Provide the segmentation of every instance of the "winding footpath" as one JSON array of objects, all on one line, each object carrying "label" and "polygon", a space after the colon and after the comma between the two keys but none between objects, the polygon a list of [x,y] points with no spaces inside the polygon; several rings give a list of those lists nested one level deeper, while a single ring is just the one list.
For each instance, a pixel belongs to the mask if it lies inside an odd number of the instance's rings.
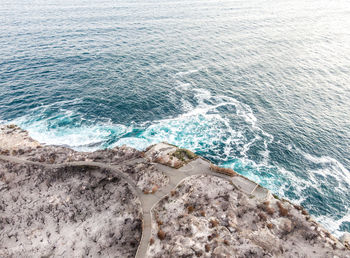
[{"label": "winding footpath", "polygon": [[31,161],[26,159],[10,156],[0,155],[0,160],[7,161],[19,164],[28,164],[42,166],[53,169],[70,166],[83,167],[83,166],[94,167],[108,170],[112,173],[119,176],[127,182],[132,188],[134,192],[140,199],[141,203],[143,218],[143,227],[141,240],[135,257],[140,258],[145,257],[148,249],[152,232],[152,209],[165,197],[188,177],[202,175],[207,175],[216,176],[228,180],[237,187],[249,194],[256,194],[261,198],[265,198],[267,191],[257,184],[239,176],[232,177],[227,175],[215,173],[210,168],[210,163],[202,158],[198,158],[192,161],[180,168],[176,169],[156,163],[155,164],[158,170],[164,173],[169,178],[169,182],[165,187],[158,189],[155,193],[145,194],[136,186],[135,182],[131,180],[129,176],[120,170],[118,166],[94,161],[88,161],[68,162],[60,164],[51,164]]},{"label": "winding footpath", "polygon": [[[105,224],[96,226],[101,218],[95,218],[95,227],[103,231],[112,247],[118,243],[117,252],[135,254],[138,258],[152,255],[164,257],[170,253],[180,255],[203,255],[207,257],[225,253],[230,257],[233,252],[241,257],[251,256],[255,252],[255,257],[261,257],[266,254],[278,257],[349,257],[350,243],[350,234],[345,236],[340,242],[328,232],[318,225],[302,207],[275,197],[266,189],[246,178],[226,169],[217,167],[201,157],[196,157],[188,151],[166,143],[160,143],[150,146],[142,153],[126,146],[89,153],[82,153],[58,146],[44,146],[29,137],[27,132],[14,125],[0,126],[0,162],[13,164],[33,166],[34,169],[53,170],[67,168],[81,169],[82,172],[93,169],[108,176],[108,180],[114,177],[122,179],[131,191],[133,198],[138,197],[137,203],[129,203],[137,208],[138,219],[126,225],[126,235],[123,241],[118,242],[123,235],[108,234],[110,214],[105,214]],[[190,241],[176,243],[173,237],[165,239],[159,235],[160,229],[158,222],[153,216],[163,204],[164,198],[173,198],[172,193],[182,189],[174,190],[182,183],[187,184],[196,177],[206,175],[226,180],[237,192],[233,197],[232,206],[229,200],[223,199],[218,203],[211,196],[209,209],[215,208],[214,220],[209,216],[203,215],[197,211],[197,216],[192,216],[191,222],[180,220],[184,217],[169,217],[164,226],[168,232],[179,229],[178,223],[203,224],[190,239],[182,234],[174,236]],[[45,246],[30,234],[31,242],[23,250],[36,250],[38,254],[47,248],[57,247],[50,243]],[[96,241],[99,233],[93,234],[92,252],[97,256],[101,256],[101,248]],[[17,237],[8,236],[5,248],[18,248]],[[70,243],[69,247],[72,255],[87,251],[82,247],[76,248]],[[142,216],[142,227],[141,240],[133,235],[136,226],[140,233],[140,212]],[[13,213],[9,213],[5,219],[7,230],[11,231],[14,224],[9,222]],[[193,201],[200,201],[206,194],[207,189],[205,185],[197,189],[203,194]],[[66,245],[72,238],[68,238],[60,244],[60,251],[65,251]],[[36,150],[28,156],[24,155],[26,149]],[[6,189],[6,180],[2,179],[0,188]],[[177,246],[178,250],[166,250],[169,245]],[[6,201],[17,199],[8,193]],[[20,226],[27,229],[28,222],[21,222]],[[16,166],[13,170],[18,172],[23,166]],[[108,245],[103,255],[109,256]],[[223,235],[219,239],[211,240],[219,234]],[[106,237],[100,241],[103,246],[106,242]],[[119,198],[120,193],[116,193],[113,198]],[[111,198],[108,203],[119,201]],[[103,197],[103,189],[97,197]],[[184,199],[180,207],[186,207]],[[209,205],[209,199],[204,201],[205,205]],[[56,248],[56,257],[61,255]],[[75,209],[85,209],[86,205]],[[168,219],[175,219],[174,224]],[[78,160],[84,161],[71,161],[71,158]],[[67,228],[70,233],[75,230]],[[57,226],[57,221],[51,224]],[[28,214],[29,221],[33,220]],[[150,249],[151,239],[153,244]],[[127,241],[131,246],[126,246]],[[97,183],[99,179],[94,177]],[[26,240],[26,234],[22,240]],[[45,197],[42,202],[46,203]],[[152,191],[148,189],[153,186]],[[230,205],[228,209],[225,205]]]}]

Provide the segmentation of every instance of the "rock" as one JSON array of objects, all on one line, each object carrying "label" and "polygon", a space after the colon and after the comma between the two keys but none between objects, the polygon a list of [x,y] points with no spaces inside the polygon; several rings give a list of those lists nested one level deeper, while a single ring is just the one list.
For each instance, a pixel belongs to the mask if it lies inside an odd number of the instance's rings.
[{"label": "rock", "polygon": [[349,247],[350,247],[350,233],[346,232],[341,236],[340,240],[341,242],[341,243]]},{"label": "rock", "polygon": [[161,143],[154,145],[147,149],[145,153],[145,157],[149,159],[151,162],[155,162],[172,167],[173,168],[179,168],[197,157],[194,153],[186,149],[182,149],[177,147],[176,146],[165,143]]},{"label": "rock", "polygon": [[40,144],[40,143],[34,140],[29,136],[28,132],[23,130],[17,126],[12,124],[10,125],[0,125],[0,148],[2,151],[13,152],[17,152],[19,148],[20,149],[31,148],[36,148],[41,145]]}]

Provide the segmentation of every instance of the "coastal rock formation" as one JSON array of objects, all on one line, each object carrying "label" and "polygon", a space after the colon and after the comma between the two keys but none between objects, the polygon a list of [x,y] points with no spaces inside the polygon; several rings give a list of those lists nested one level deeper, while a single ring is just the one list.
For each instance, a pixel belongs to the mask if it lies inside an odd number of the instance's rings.
[{"label": "coastal rock formation", "polygon": [[152,243],[147,254],[152,257],[272,257],[333,257],[332,255],[344,256],[341,244],[333,238],[315,222],[311,221],[309,216],[299,207],[295,207],[288,202],[278,200],[274,198],[259,199],[243,193],[227,180],[221,178],[205,175],[188,177],[168,196],[162,199],[153,210]]},{"label": "coastal rock formation", "polygon": [[27,131],[23,130],[17,126],[12,124],[13,125],[9,125],[5,126],[0,125],[0,150],[1,154],[16,154],[18,150],[23,149],[34,149],[40,146],[40,143],[34,140],[30,137],[29,136]]},{"label": "coastal rock formation", "polygon": [[157,162],[157,163],[169,166],[173,168],[179,168],[193,160],[198,157],[194,153],[186,149],[181,149],[173,145],[172,145],[165,143],[160,143],[158,144],[149,146],[145,151],[146,155],[145,155],[151,163],[152,162]]},{"label": "coastal rock formation", "polygon": [[27,132],[14,125],[2,125],[0,129],[0,257],[56,257],[60,256],[71,257],[222,257],[350,257],[349,242],[347,235],[340,242],[313,220],[304,209],[285,200],[278,200],[266,189],[228,169],[220,168],[186,150],[164,143],[150,146],[144,153],[125,146],[91,152],[78,152],[62,146],[49,146],[43,145],[30,138]]}]

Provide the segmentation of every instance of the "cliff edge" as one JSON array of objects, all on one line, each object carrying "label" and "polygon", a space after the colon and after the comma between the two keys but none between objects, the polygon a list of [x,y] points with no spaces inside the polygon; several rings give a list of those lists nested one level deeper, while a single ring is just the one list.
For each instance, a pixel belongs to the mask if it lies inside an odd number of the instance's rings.
[{"label": "cliff edge", "polygon": [[0,257],[78,257],[290,257],[350,257],[350,240],[347,234],[340,241],[315,222],[302,207],[274,197],[268,190],[229,169],[220,168],[189,151],[166,143],[161,143],[151,146],[142,152],[125,146],[91,152],[79,152],[60,146],[45,146],[30,138],[27,132],[14,125],[1,125],[0,130]]}]

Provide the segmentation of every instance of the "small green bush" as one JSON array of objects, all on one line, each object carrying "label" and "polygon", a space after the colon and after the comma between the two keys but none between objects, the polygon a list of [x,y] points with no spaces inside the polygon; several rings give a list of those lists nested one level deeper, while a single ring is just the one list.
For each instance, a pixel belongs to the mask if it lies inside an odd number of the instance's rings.
[{"label": "small green bush", "polygon": [[177,149],[172,155],[178,159],[182,161],[191,160],[197,157],[194,153],[186,149]]}]

